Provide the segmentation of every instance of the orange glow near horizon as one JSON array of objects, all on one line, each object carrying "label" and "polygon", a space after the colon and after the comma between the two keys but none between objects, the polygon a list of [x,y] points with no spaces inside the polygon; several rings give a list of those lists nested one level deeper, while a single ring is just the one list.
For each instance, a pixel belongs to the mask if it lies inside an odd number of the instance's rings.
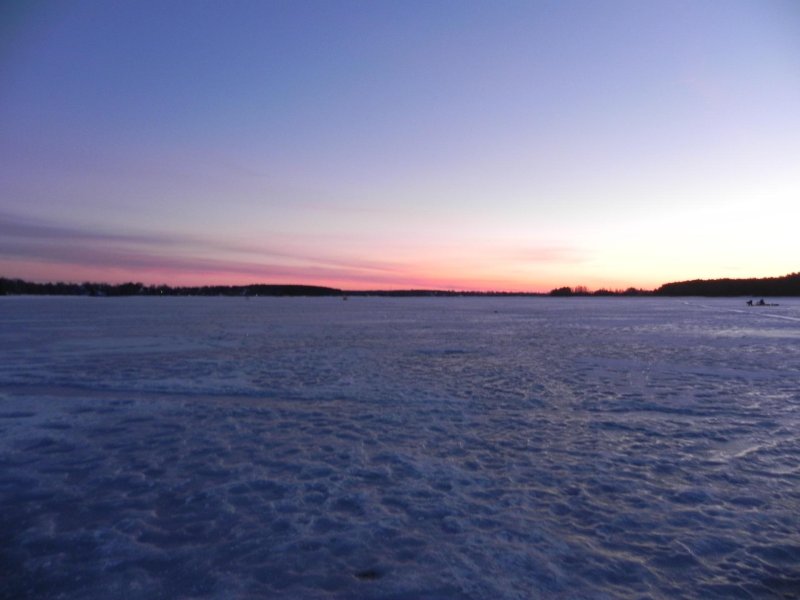
[{"label": "orange glow near horizon", "polygon": [[[649,278],[621,279],[605,276],[588,277],[579,271],[556,273],[539,278],[526,274],[515,277],[510,273],[493,274],[489,271],[478,272],[463,265],[437,265],[424,270],[424,265],[419,266],[417,271],[408,270],[378,277],[361,274],[352,276],[345,272],[338,275],[322,276],[308,276],[301,271],[271,274],[266,269],[262,275],[251,272],[244,274],[235,270],[228,272],[215,269],[198,269],[188,270],[166,266],[157,268],[137,269],[98,267],[90,267],[73,264],[54,265],[47,262],[16,262],[0,261],[0,272],[4,277],[17,278],[40,283],[64,281],[70,283],[93,282],[116,284],[139,281],[145,285],[193,286],[218,285],[285,284],[314,285],[356,291],[381,291],[421,289],[456,291],[545,293],[555,288],[584,286],[589,289],[623,290],[632,287],[639,289],[655,289],[664,283],[702,277],[659,277],[651,273]],[[762,276],[779,276],[787,273],[770,273]]]}]

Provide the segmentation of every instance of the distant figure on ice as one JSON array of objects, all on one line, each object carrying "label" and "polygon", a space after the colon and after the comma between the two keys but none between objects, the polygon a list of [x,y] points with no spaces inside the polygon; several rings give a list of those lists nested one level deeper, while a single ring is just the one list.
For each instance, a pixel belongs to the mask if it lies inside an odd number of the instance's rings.
[{"label": "distant figure on ice", "polygon": [[756,304],[759,306],[765,306],[765,302],[764,299],[762,299]]},{"label": "distant figure on ice", "polygon": [[746,304],[748,305],[746,306],[751,306],[752,308],[753,304],[753,300],[748,300]]}]

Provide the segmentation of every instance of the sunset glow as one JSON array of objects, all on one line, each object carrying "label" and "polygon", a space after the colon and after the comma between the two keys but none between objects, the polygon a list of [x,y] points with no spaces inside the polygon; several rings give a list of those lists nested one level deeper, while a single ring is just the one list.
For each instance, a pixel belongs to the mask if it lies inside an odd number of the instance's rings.
[{"label": "sunset glow", "polygon": [[0,276],[43,281],[138,281],[169,285],[295,283],[355,289],[432,288],[466,290],[544,291],[563,285],[597,288],[656,287],[663,282],[696,278],[780,276],[798,270],[800,183],[800,13],[796,2],[755,2],[273,2],[19,2],[3,9],[0,28]]}]

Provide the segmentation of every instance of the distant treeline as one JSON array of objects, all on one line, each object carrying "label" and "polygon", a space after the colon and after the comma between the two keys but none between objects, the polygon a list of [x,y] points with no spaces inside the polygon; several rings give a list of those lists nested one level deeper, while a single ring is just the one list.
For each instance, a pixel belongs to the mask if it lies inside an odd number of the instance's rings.
[{"label": "distant treeline", "polygon": [[696,280],[664,284],[656,290],[655,294],[667,296],[800,296],[800,273],[793,273],[785,276],[768,278]]},{"label": "distant treeline", "polygon": [[349,291],[328,287],[304,285],[281,285],[259,284],[239,286],[203,286],[173,287],[165,285],[147,285],[132,282],[120,284],[114,284],[87,282],[81,283],[37,283],[16,279],[0,278],[0,295],[70,295],[115,297],[120,296],[294,296],[342,296],[424,297],[443,296],[529,296],[542,294],[507,292],[486,292],[427,290],[397,290]]},{"label": "distant treeline", "polygon": [[342,295],[343,291],[333,288],[303,285],[276,285],[258,284],[243,286],[215,286],[173,287],[165,285],[146,285],[139,283],[112,284],[87,282],[83,283],[35,283],[17,279],[0,278],[0,295],[72,295],[95,296],[131,296],[135,295],[148,296],[321,296]]},{"label": "distant treeline", "polygon": [[576,286],[575,288],[567,287],[562,287],[551,290],[548,295],[555,296],[628,296],[653,295],[653,291],[638,289],[631,287],[624,290],[610,290],[603,288],[593,291],[583,286]]},{"label": "distant treeline", "polygon": [[783,277],[756,279],[731,279],[697,280],[664,284],[654,291],[631,288],[620,290],[601,289],[592,291],[583,286],[555,288],[548,294],[494,291],[486,292],[431,290],[401,290],[349,291],[328,287],[304,285],[280,285],[258,284],[239,286],[213,286],[173,287],[165,285],[147,285],[132,282],[120,284],[94,283],[35,283],[17,279],[0,278],[0,295],[71,295],[94,296],[280,296],[342,296],[423,297],[446,296],[488,296],[501,297],[550,295],[558,297],[581,296],[800,296],[800,273],[794,273]]}]

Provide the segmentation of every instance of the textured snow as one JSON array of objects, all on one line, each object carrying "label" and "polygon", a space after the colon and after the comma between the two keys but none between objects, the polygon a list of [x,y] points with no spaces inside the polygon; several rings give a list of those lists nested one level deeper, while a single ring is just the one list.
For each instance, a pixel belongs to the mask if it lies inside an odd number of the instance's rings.
[{"label": "textured snow", "polygon": [[0,598],[757,598],[800,597],[800,300],[780,299],[778,307],[747,309],[743,299],[351,298],[347,303],[335,298],[8,298],[0,298]]}]

